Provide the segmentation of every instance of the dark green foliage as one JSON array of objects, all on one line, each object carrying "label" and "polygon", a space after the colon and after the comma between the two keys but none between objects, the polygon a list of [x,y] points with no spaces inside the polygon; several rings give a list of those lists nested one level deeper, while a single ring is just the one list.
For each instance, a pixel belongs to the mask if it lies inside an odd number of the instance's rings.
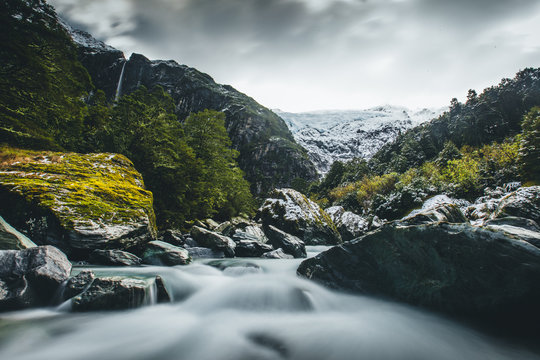
[{"label": "dark green foliage", "polygon": [[448,162],[452,160],[458,159],[462,156],[459,150],[452,141],[447,141],[437,157],[436,161],[438,165],[442,166],[446,166]]},{"label": "dark green foliage", "polygon": [[521,136],[521,141],[519,153],[521,165],[521,171],[525,180],[532,181],[538,183],[540,182],[540,107],[534,107],[530,112],[525,115],[522,124],[523,132]]},{"label": "dark green foliage", "polygon": [[215,215],[222,219],[237,215],[241,212],[250,212],[254,209],[248,183],[244,178],[244,173],[239,169],[235,160],[238,156],[238,151],[231,149],[231,141],[225,129],[225,113],[207,110],[195,114],[191,114],[185,121],[183,126],[186,136],[187,145],[191,146],[201,163],[199,180],[197,189],[200,201],[195,208],[195,217],[203,218]]},{"label": "dark green foliage", "polygon": [[[83,100],[92,87],[89,75],[83,66],[77,61],[75,47],[66,33],[57,22],[53,9],[42,0],[32,0],[27,2],[10,0],[0,2],[0,90],[0,141],[22,147],[56,149],[63,148],[73,150],[79,142],[83,129],[83,120],[87,112],[87,107]],[[33,11],[37,6],[43,11]]]}]

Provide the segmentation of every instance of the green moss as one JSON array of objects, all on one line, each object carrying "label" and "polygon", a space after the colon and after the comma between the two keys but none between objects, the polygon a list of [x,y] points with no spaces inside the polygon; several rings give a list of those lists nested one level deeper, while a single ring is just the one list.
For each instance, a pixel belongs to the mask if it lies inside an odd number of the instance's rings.
[{"label": "green moss", "polygon": [[44,208],[52,210],[57,216],[61,224],[67,228],[72,228],[77,224],[105,222],[111,224],[123,224],[148,216],[154,229],[155,227],[155,218],[152,206],[153,199],[151,191],[145,190],[142,177],[135,169],[131,161],[122,155],[105,153],[91,154],[41,152],[2,147],[0,151],[0,187],[23,196],[28,201],[35,202]]}]

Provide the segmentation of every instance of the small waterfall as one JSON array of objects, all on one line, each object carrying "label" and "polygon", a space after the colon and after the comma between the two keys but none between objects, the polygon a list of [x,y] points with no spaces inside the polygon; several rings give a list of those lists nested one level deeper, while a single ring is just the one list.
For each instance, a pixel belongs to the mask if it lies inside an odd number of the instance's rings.
[{"label": "small waterfall", "polygon": [[120,75],[116,91],[115,100],[116,101],[118,101],[121,95],[123,79],[124,77],[124,73],[125,67],[128,61],[126,59],[123,64]]}]

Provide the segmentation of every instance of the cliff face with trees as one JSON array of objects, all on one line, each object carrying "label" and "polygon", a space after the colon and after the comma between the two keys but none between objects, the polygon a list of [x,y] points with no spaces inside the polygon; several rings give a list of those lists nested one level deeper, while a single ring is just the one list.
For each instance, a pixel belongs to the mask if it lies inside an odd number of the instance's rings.
[{"label": "cliff face with trees", "polygon": [[0,6],[0,60],[3,65],[0,71],[0,142],[14,147],[47,150],[83,152],[113,152],[127,155],[141,173],[149,190],[154,193],[157,222],[160,227],[181,226],[185,221],[213,216],[224,219],[242,213],[252,213],[254,204],[250,190],[259,195],[274,187],[287,186],[296,178],[314,180],[316,173],[304,150],[296,144],[282,119],[232,87],[217,84],[207,75],[173,61],[151,61],[136,53],[127,61],[121,52],[102,43],[83,32],[74,31],[58,19],[52,7],[42,0],[3,2]]}]

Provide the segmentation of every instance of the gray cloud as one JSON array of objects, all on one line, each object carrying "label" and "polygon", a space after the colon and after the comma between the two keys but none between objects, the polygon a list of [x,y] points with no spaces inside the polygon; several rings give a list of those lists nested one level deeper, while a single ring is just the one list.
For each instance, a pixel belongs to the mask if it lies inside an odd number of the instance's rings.
[{"label": "gray cloud", "polygon": [[140,52],[152,58],[171,58],[209,73],[219,82],[231,84],[268,106],[294,110],[322,108],[359,108],[386,103],[416,106],[447,105],[451,96],[463,97],[469,87],[481,90],[527,66],[540,66],[540,40],[536,35],[540,30],[540,3],[535,0],[335,0],[49,0],[64,18],[109,43],[127,52]]}]

